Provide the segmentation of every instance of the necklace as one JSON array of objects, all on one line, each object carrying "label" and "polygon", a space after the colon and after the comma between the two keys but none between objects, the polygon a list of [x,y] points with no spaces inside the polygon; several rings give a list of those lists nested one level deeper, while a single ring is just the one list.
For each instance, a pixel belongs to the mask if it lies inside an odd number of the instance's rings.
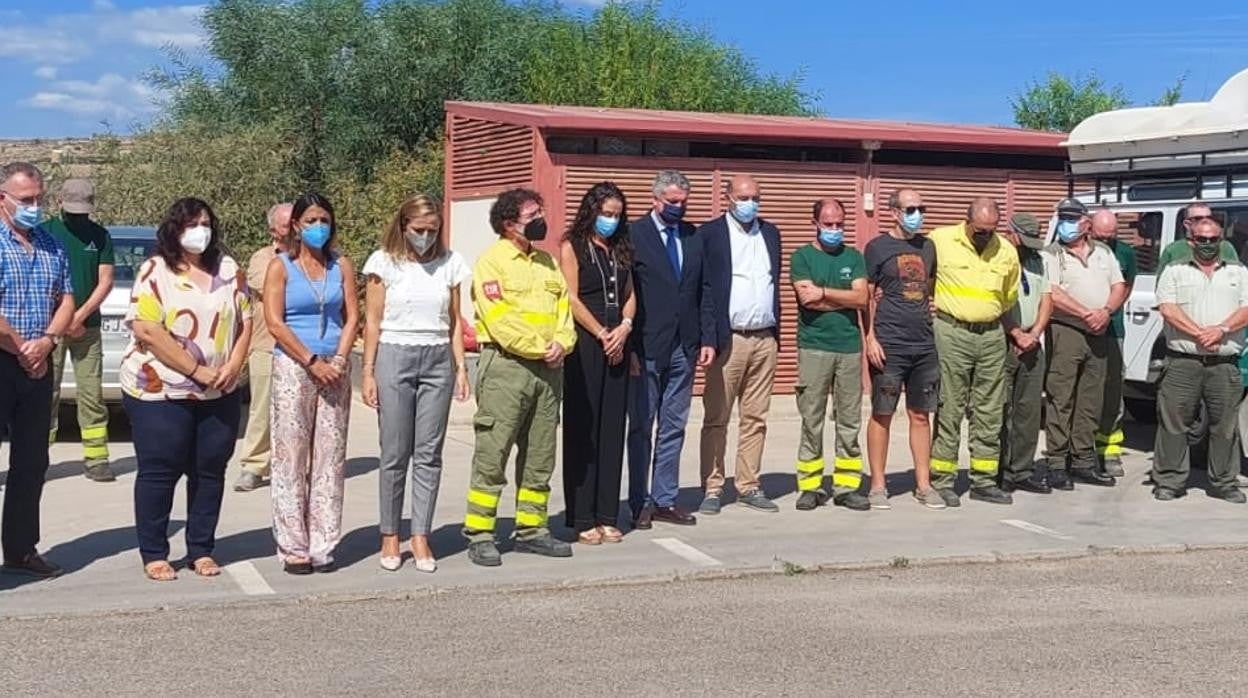
[{"label": "necklace", "polygon": [[308,286],[312,293],[314,298],[318,305],[319,321],[319,337],[324,338],[326,332],[327,320],[325,312],[325,300],[327,292],[328,276],[329,273],[328,262],[325,268],[319,291],[313,282],[301,257],[296,259],[296,261]]}]

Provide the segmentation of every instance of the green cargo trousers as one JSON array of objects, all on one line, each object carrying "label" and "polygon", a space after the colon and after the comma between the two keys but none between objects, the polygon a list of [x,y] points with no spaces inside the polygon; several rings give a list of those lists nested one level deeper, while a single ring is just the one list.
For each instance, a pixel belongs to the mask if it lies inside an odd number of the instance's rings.
[{"label": "green cargo trousers", "polygon": [[539,360],[529,360],[502,354],[497,348],[487,346],[482,349],[478,362],[476,397],[478,407],[474,419],[475,443],[463,535],[471,542],[493,541],[495,532],[498,504],[506,482],[506,468],[513,446],[517,447],[516,478],[518,484],[514,538],[528,541],[548,534],[547,513],[551,479],[555,467],[556,437],[562,399],[562,369],[551,369]]},{"label": "green cargo trousers", "polygon": [[832,479],[832,488],[835,495],[859,490],[862,477],[862,462],[859,441],[862,401],[862,353],[841,353],[798,348],[798,379],[796,387],[796,402],[802,420],[797,461],[797,482],[799,491],[823,491],[824,465],[823,437],[829,392],[832,396],[836,429],[836,454]]},{"label": "green cargo trousers", "polygon": [[1187,429],[1195,421],[1200,403],[1204,404],[1208,422],[1208,475],[1211,488],[1215,490],[1228,490],[1235,487],[1239,464],[1235,441],[1238,403],[1243,392],[1240,373],[1234,362],[1204,364],[1198,357],[1167,356],[1158,387],[1157,399],[1159,422],[1156,432],[1152,478],[1157,487],[1180,491],[1186,488],[1190,469],[1187,457],[1188,446]]},{"label": "green cargo trousers", "polygon": [[1106,376],[1100,421],[1095,436],[1097,458],[1101,464],[1121,464],[1122,452],[1122,445],[1125,439],[1121,422],[1124,410],[1123,393],[1123,357],[1122,352],[1123,340],[1119,338],[1111,338],[1107,345]]},{"label": "green cargo trousers", "polygon": [[1005,482],[1020,482],[1033,477],[1036,451],[1041,427],[1043,390],[1046,370],[1045,352],[1042,346],[1021,356],[1016,355],[1007,348],[1005,363],[1005,397],[1002,428],[1000,442],[1002,447],[1001,462],[1001,479]]},{"label": "green cargo trousers", "polygon": [[104,400],[102,385],[102,343],[99,327],[87,328],[83,336],[75,339],[67,337],[52,351],[53,391],[49,443],[55,442],[58,430],[60,389],[67,352],[72,363],[75,377],[77,418],[83,450],[83,459],[87,467],[109,464],[108,427],[109,413]]},{"label": "green cargo trousers", "polygon": [[999,463],[1002,408],[1005,397],[1005,370],[1006,342],[1003,329],[999,325],[982,332],[973,331],[939,317],[934,323],[935,339],[940,369],[940,393],[932,451],[931,465],[933,486],[938,489],[953,489],[957,476],[961,427],[964,415],[970,413],[969,438],[971,488],[995,487]]},{"label": "green cargo trousers", "polygon": [[1095,434],[1101,419],[1109,345],[1116,340],[1108,335],[1093,335],[1064,324],[1051,323],[1048,332],[1049,369],[1046,381],[1046,425],[1047,463],[1050,471],[1065,471],[1068,467],[1078,469],[1093,469],[1097,466]]}]

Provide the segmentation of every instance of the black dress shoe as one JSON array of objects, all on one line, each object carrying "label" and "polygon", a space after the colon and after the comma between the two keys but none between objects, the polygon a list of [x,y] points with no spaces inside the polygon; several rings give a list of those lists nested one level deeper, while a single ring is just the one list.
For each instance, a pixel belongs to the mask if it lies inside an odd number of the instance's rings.
[{"label": "black dress shoe", "polygon": [[654,507],[651,516],[651,520],[678,525],[687,526],[695,525],[697,521],[694,516],[675,507]]},{"label": "black dress shoe", "polygon": [[649,506],[645,506],[639,513],[634,516],[632,523],[634,530],[649,530],[652,528],[653,508]]},{"label": "black dress shoe", "polygon": [[313,573],[314,569],[310,562],[296,563],[286,562],[283,566],[284,571],[288,574],[295,575],[309,575]]},{"label": "black dress shoe", "polygon": [[1062,490],[1069,491],[1074,489],[1074,483],[1065,471],[1050,471],[1047,478],[1049,486],[1053,490]]},{"label": "black dress shoe", "polygon": [[1070,477],[1079,482],[1086,484],[1105,487],[1112,487],[1116,485],[1116,478],[1099,472],[1094,468],[1072,468],[1070,471]]},{"label": "black dress shoe", "polygon": [[1003,481],[1000,488],[1006,492],[1021,491],[1039,494],[1050,494],[1052,491],[1052,487],[1042,479],[1034,475],[1024,480],[1014,481]]},{"label": "black dress shoe", "polygon": [[2,569],[4,573],[22,575],[47,579],[55,578],[62,574],[62,568],[44,559],[36,552],[32,552],[21,560],[5,560]]}]

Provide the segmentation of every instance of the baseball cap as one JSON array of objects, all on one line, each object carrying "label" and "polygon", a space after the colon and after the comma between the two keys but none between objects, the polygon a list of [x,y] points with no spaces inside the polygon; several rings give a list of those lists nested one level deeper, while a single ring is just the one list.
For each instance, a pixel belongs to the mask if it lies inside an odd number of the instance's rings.
[{"label": "baseball cap", "polygon": [[1066,198],[1059,202],[1057,208],[1057,214],[1060,216],[1086,216],[1088,212],[1087,206],[1082,202],[1073,198]]},{"label": "baseball cap", "polygon": [[83,178],[67,179],[60,189],[59,196],[64,211],[73,214],[89,214],[93,212],[95,207],[95,199],[94,188],[91,180]]},{"label": "baseball cap", "polygon": [[1030,213],[1016,213],[1011,218],[1009,222],[1012,231],[1019,235],[1022,245],[1030,249],[1037,250],[1042,248],[1044,244],[1040,231],[1040,225],[1038,219]]}]

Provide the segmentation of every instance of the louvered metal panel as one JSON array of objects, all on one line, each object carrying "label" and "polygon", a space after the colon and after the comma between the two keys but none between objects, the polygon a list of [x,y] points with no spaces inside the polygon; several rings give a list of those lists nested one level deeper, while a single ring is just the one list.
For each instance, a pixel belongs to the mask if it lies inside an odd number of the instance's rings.
[{"label": "louvered metal panel", "polygon": [[928,231],[934,228],[954,224],[965,220],[967,208],[972,199],[978,196],[988,196],[997,200],[1004,214],[1007,203],[1007,173],[1000,170],[980,170],[961,168],[907,167],[890,166],[875,168],[876,213],[876,232],[888,229],[892,225],[887,212],[888,197],[899,188],[912,188],[922,196],[927,210],[924,219],[924,229]]},{"label": "louvered metal panel", "polygon": [[759,215],[778,227],[781,233],[782,250],[781,287],[781,347],[773,393],[790,394],[794,392],[798,373],[796,340],[797,318],[797,303],[789,282],[789,260],[794,251],[816,239],[812,219],[812,208],[815,201],[827,197],[839,199],[846,209],[846,241],[852,244],[857,240],[855,219],[859,197],[858,167],[854,166],[822,167],[817,171],[788,170],[760,171],[748,167],[740,170],[726,168],[721,171],[721,180],[725,182],[738,171],[751,173],[758,180],[762,199]]},{"label": "louvered metal panel", "polygon": [[532,185],[534,172],[533,152],[534,146],[534,131],[531,127],[498,123],[466,118],[455,115],[450,119],[450,130],[448,135],[449,179],[447,186],[450,198],[496,194],[510,188]]},{"label": "louvered metal panel", "polygon": [[[1032,213],[1043,222],[1047,222],[1054,212],[1059,201],[1067,197],[1068,187],[1066,177],[1060,173],[1012,172],[1010,176],[1011,200],[1009,215],[1020,212]],[[1075,185],[1075,192],[1088,191],[1094,186],[1093,182],[1080,180]]]}]

